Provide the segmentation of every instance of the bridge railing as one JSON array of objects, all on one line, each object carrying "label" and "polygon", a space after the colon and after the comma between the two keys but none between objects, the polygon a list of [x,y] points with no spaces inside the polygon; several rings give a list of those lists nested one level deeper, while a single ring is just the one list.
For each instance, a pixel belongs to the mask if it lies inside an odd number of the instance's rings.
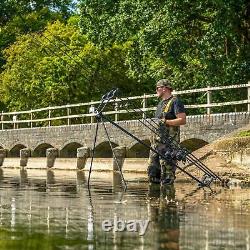
[{"label": "bridge railing", "polygon": [[[99,105],[100,101],[90,101],[92,102],[73,104],[69,104],[61,106],[55,106],[25,111],[11,112],[1,112],[0,129],[2,130],[7,129],[28,128],[44,126],[69,125],[83,123],[95,123],[95,114],[89,112]],[[205,108],[208,115],[211,114],[211,108],[247,104],[247,111],[250,112],[250,82],[246,83],[248,84],[232,85],[226,86],[210,87],[195,89],[178,91],[174,91],[172,95],[187,95],[195,93],[205,93],[207,97],[207,102],[203,104],[194,104],[184,105],[188,109]],[[145,112],[157,110],[154,104],[154,106],[147,105],[150,99],[156,99],[156,94],[143,95],[124,98],[117,98],[110,101],[113,106],[113,110],[106,111],[104,114],[109,115],[115,115],[115,121],[119,121],[119,115],[128,113],[127,109],[124,109],[118,104],[124,101],[129,101],[138,100],[141,106],[136,109],[131,109],[130,113],[140,113],[142,109]],[[247,98],[243,100],[232,101],[228,102],[212,102],[212,91],[227,90],[229,89],[246,89]],[[72,109],[78,110],[73,113]],[[145,114],[141,114],[144,118]],[[60,122],[64,120],[64,123]]]}]

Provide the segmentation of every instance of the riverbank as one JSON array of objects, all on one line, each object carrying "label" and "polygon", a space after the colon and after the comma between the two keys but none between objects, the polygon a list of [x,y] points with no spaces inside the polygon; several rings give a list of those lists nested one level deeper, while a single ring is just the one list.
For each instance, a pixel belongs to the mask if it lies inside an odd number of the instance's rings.
[{"label": "riverbank", "polygon": [[204,164],[208,166],[219,175],[224,178],[229,178],[232,184],[238,183],[237,184],[250,185],[250,125],[248,125],[240,129],[223,137],[216,141],[194,152],[194,154],[199,155],[203,160]]}]

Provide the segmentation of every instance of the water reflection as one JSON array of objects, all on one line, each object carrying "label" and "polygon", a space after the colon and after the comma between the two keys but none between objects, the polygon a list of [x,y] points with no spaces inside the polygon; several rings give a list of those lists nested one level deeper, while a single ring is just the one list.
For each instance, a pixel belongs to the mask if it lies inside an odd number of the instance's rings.
[{"label": "water reflection", "polygon": [[113,172],[113,177],[112,182],[113,192],[121,192],[126,190],[124,190],[123,181],[121,175],[119,172]]},{"label": "water reflection", "polygon": [[28,182],[28,175],[27,170],[23,167],[21,167],[20,170],[20,185],[25,184],[29,183]]},{"label": "water reflection", "polygon": [[0,182],[4,179],[3,170],[0,166]]},{"label": "water reflection", "polygon": [[94,234],[95,230],[94,229],[94,208],[92,203],[91,190],[88,190],[88,197],[89,201],[87,213],[87,241],[89,241],[88,249],[94,249]]},{"label": "water reflection", "polygon": [[46,183],[48,186],[51,185],[55,184],[55,175],[53,170],[48,169],[47,172],[47,176]]},{"label": "water reflection", "polygon": [[149,193],[148,197],[152,202],[152,198],[158,197],[157,202],[153,202],[150,206],[150,220],[154,222],[156,227],[160,229],[157,235],[156,242],[158,242],[157,249],[165,249],[174,250],[179,249],[179,236],[180,232],[179,227],[179,215],[177,207],[177,202],[175,198],[175,189],[174,185],[167,186],[163,186],[159,187],[159,185],[149,185]]},{"label": "water reflection", "polygon": [[77,186],[78,185],[80,186],[86,183],[86,177],[85,172],[81,170],[77,170],[76,173]]},{"label": "water reflection", "polygon": [[[158,185],[148,185],[143,176],[137,176],[130,174],[124,175],[129,187],[125,193],[119,173],[93,173],[91,183],[91,190],[87,189],[86,173],[82,171],[58,171],[50,169],[42,171],[25,169],[0,169],[0,236],[0,249],[37,249],[39,244],[39,249],[170,249],[249,249],[250,219],[250,202],[249,189],[224,189],[220,187],[214,187],[214,192],[195,187],[192,183],[178,183],[174,185],[162,187]],[[125,222],[131,220],[150,220],[149,227],[144,235],[139,235],[138,231],[133,232],[125,231],[121,232],[113,229],[109,232],[104,232],[102,226],[104,220]]]}]

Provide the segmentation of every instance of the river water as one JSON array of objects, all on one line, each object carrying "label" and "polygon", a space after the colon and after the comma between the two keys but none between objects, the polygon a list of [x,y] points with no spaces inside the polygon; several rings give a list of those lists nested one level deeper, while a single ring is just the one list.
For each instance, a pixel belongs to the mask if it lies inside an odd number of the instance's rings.
[{"label": "river water", "polygon": [[[91,189],[87,188],[88,172],[54,170],[33,170],[0,168],[0,249],[47,249],[137,249],[141,250],[148,249],[215,249],[239,249],[250,250],[250,189],[236,186],[229,188],[224,188],[216,185],[212,186],[212,191],[208,189],[197,189],[197,185],[193,182],[177,183],[173,186],[161,188],[157,185],[148,185],[145,174],[124,174],[128,188],[124,191],[119,174],[99,172],[93,172],[91,178]],[[105,231],[103,222],[108,223],[110,231]],[[145,226],[149,222],[144,234],[139,225]]]}]

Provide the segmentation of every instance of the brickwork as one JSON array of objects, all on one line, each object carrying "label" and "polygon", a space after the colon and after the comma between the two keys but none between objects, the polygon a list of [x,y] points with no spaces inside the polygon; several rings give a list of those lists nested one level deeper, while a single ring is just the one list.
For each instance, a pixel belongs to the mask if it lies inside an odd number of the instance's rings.
[{"label": "brickwork", "polygon": [[[40,145],[46,143],[59,150],[61,150],[70,143],[77,143],[83,147],[92,148],[96,125],[97,124],[83,124],[77,125],[51,127],[44,127],[24,129],[0,130],[0,148],[6,149],[9,151],[17,145],[22,145],[33,151]],[[206,115],[188,116],[186,125],[181,128],[181,141],[183,141],[194,138],[203,140],[209,143],[217,139],[222,136],[250,123],[250,114],[248,111],[243,113],[236,113],[218,114]],[[119,146],[126,147],[128,150],[138,142],[128,136],[117,128],[110,124],[106,124],[106,125],[111,141]],[[121,121],[117,123],[136,136],[141,140],[150,140],[151,132],[138,121]],[[108,141],[103,128],[101,124],[100,127],[97,140],[97,145],[102,143]]]}]

